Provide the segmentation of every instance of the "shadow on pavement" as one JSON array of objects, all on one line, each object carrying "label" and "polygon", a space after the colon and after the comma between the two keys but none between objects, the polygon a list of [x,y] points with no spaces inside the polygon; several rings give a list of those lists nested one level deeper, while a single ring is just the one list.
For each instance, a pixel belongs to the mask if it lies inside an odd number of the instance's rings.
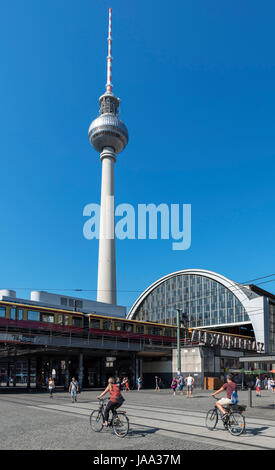
[{"label": "shadow on pavement", "polygon": [[148,428],[150,429],[143,430],[135,429],[137,430],[130,429],[128,435],[130,437],[138,437],[136,438],[145,437],[149,434],[154,434],[157,430],[158,432],[158,428]]},{"label": "shadow on pavement", "polygon": [[265,427],[255,428],[251,428],[247,429],[245,434],[248,435],[250,434],[254,436],[260,435],[262,432],[270,428],[266,426]]}]

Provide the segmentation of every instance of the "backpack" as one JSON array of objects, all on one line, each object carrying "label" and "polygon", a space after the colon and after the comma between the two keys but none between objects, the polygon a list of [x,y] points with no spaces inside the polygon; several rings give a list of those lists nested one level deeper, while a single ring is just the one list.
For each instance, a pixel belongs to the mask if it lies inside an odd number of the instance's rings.
[{"label": "backpack", "polygon": [[234,404],[238,404],[239,401],[238,398],[237,390],[236,389],[234,390],[233,391],[231,395],[231,403]]}]

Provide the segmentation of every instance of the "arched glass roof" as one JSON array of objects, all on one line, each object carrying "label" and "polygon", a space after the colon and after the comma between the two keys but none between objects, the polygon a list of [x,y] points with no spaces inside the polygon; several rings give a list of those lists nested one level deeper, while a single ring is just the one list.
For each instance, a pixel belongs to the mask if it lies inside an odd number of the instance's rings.
[{"label": "arched glass roof", "polygon": [[170,324],[176,324],[176,309],[181,309],[181,311],[187,315],[189,322],[187,327],[201,327],[251,322],[241,302],[242,297],[246,297],[245,290],[237,284],[230,281],[224,277],[208,271],[198,270],[195,271],[187,270],[171,274],[159,280],[147,289],[144,292],[135,303],[128,314],[128,318],[139,320],[165,323]]}]

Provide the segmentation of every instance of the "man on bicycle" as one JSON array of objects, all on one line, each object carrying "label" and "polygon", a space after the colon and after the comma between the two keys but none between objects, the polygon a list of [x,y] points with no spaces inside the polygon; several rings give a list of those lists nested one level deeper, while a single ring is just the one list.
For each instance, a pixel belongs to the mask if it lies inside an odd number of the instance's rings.
[{"label": "man on bicycle", "polygon": [[120,407],[124,401],[124,399],[121,394],[119,385],[114,383],[116,382],[115,381],[113,377],[112,377],[108,379],[108,384],[105,390],[98,397],[97,395],[97,399],[101,399],[104,395],[110,392],[110,399],[105,409],[104,417],[104,421],[103,425],[108,427],[109,412]]},{"label": "man on bicycle", "polygon": [[227,414],[223,407],[223,405],[227,405],[232,403],[231,400],[231,396],[233,392],[233,391],[237,389],[237,384],[231,380],[233,378],[232,374],[228,374],[227,377],[227,382],[218,390],[212,394],[213,397],[217,395],[223,391],[226,391],[227,398],[222,398],[215,403],[217,407],[220,411],[222,413],[223,419],[225,418]]}]

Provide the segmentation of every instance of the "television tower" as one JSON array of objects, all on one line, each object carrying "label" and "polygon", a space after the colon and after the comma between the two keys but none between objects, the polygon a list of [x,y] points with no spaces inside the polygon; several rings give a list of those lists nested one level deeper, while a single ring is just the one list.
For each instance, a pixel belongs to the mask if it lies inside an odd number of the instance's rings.
[{"label": "television tower", "polygon": [[114,167],[116,160],[117,154],[123,151],[128,142],[128,132],[126,127],[121,120],[117,117],[120,100],[113,94],[112,75],[112,58],[111,51],[112,47],[111,24],[111,19],[112,11],[110,7],[109,12],[108,46],[107,67],[107,80],[105,93],[99,98],[100,110],[100,116],[91,123],[88,133],[89,139],[95,150],[99,152],[102,165],[101,198],[99,247],[98,268],[97,301],[113,304],[117,304],[116,281],[115,233],[114,194]]}]

